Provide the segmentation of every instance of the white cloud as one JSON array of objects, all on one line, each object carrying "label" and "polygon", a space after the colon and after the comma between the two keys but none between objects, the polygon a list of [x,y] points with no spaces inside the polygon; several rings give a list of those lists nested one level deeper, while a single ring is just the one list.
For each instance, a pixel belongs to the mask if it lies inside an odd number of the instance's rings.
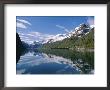
[{"label": "white cloud", "polygon": [[34,36],[36,35],[31,34],[27,34],[27,36],[35,37]]},{"label": "white cloud", "polygon": [[23,36],[25,34],[18,32],[18,34]]},{"label": "white cloud", "polygon": [[45,43],[49,41],[47,40],[53,39],[53,41],[62,40],[65,38],[66,38],[66,36],[64,37],[65,36],[61,36],[65,34],[58,34],[54,35],[50,34],[45,34],[37,32],[26,32],[28,33],[20,34],[19,34],[22,41],[26,42],[31,44],[32,43],[35,41]]},{"label": "white cloud", "polygon": [[47,41],[45,40],[50,39],[54,37],[56,35],[45,34],[37,32],[29,32],[25,33],[21,34],[23,33],[19,33],[19,35],[22,41],[24,41],[31,44],[32,43],[34,42],[32,41]]},{"label": "white cloud", "polygon": [[66,28],[60,25],[56,25],[56,27],[58,27],[62,29],[64,29]]},{"label": "white cloud", "polygon": [[30,35],[38,36],[43,35],[39,32],[31,32]]},{"label": "white cloud", "polygon": [[23,19],[17,19],[17,21],[18,21],[25,24],[31,25],[32,24],[28,21]]},{"label": "white cloud", "polygon": [[69,32],[69,30],[63,26],[60,25],[56,25],[56,27],[57,27],[64,30],[64,31]]},{"label": "white cloud", "polygon": [[18,28],[27,29],[27,25],[31,25],[31,23],[25,20],[21,19],[17,19],[16,24],[17,29]]},{"label": "white cloud", "polygon": [[28,28],[22,23],[18,22],[16,23],[16,27],[24,29]]}]

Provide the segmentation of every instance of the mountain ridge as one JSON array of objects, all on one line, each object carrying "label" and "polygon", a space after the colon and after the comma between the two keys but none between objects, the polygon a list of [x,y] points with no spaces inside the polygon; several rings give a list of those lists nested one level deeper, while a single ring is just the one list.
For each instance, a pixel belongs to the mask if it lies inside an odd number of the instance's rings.
[{"label": "mountain ridge", "polygon": [[55,42],[51,40],[51,41],[44,44],[43,44],[42,48],[58,49],[68,49],[73,48],[71,49],[76,48],[94,48],[94,27],[93,26],[91,27],[85,24],[80,24],[79,27],[75,28],[75,30],[74,31],[67,34],[67,37],[62,40],[58,41],[55,41]]},{"label": "mountain ridge", "polygon": [[76,36],[81,37],[84,33],[85,35],[89,33],[90,30],[94,28],[94,25],[90,25],[90,26],[83,23],[81,24],[73,30],[68,33],[62,34],[58,34],[53,37],[52,37],[49,39],[44,43],[42,44],[50,43],[58,41],[61,41],[67,38],[69,38],[73,36]]}]

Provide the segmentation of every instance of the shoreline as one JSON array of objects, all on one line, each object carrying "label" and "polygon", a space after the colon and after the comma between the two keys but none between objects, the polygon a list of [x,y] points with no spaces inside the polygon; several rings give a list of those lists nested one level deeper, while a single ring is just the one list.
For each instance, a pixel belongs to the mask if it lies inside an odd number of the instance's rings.
[{"label": "shoreline", "polygon": [[[94,49],[92,48],[41,48],[41,50],[51,50],[55,49],[62,50],[64,49],[67,50],[80,51],[82,52],[86,51],[90,52],[94,52]],[[39,47],[39,49],[40,49],[40,48]]]}]

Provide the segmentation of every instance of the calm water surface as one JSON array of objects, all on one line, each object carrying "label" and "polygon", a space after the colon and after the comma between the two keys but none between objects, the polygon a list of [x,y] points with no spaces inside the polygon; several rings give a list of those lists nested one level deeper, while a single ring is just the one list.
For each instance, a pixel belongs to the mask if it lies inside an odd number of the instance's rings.
[{"label": "calm water surface", "polygon": [[16,69],[16,73],[19,74],[93,74],[94,72],[94,53],[92,52],[75,52],[67,50],[55,50],[51,51],[47,50],[48,51],[40,52],[30,51],[26,52],[22,55],[20,57],[19,61],[17,62]]}]

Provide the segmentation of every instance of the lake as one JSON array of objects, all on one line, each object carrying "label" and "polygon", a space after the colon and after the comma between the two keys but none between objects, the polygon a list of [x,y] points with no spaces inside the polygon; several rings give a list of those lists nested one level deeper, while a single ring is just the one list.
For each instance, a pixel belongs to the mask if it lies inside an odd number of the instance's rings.
[{"label": "lake", "polygon": [[94,52],[90,52],[84,51],[83,52],[70,50],[62,49],[52,49],[48,50],[49,49],[45,50],[31,50],[27,51],[20,55],[18,56],[20,57],[17,56],[19,60],[18,61],[16,65],[16,73],[19,74],[93,74],[94,72]]}]

